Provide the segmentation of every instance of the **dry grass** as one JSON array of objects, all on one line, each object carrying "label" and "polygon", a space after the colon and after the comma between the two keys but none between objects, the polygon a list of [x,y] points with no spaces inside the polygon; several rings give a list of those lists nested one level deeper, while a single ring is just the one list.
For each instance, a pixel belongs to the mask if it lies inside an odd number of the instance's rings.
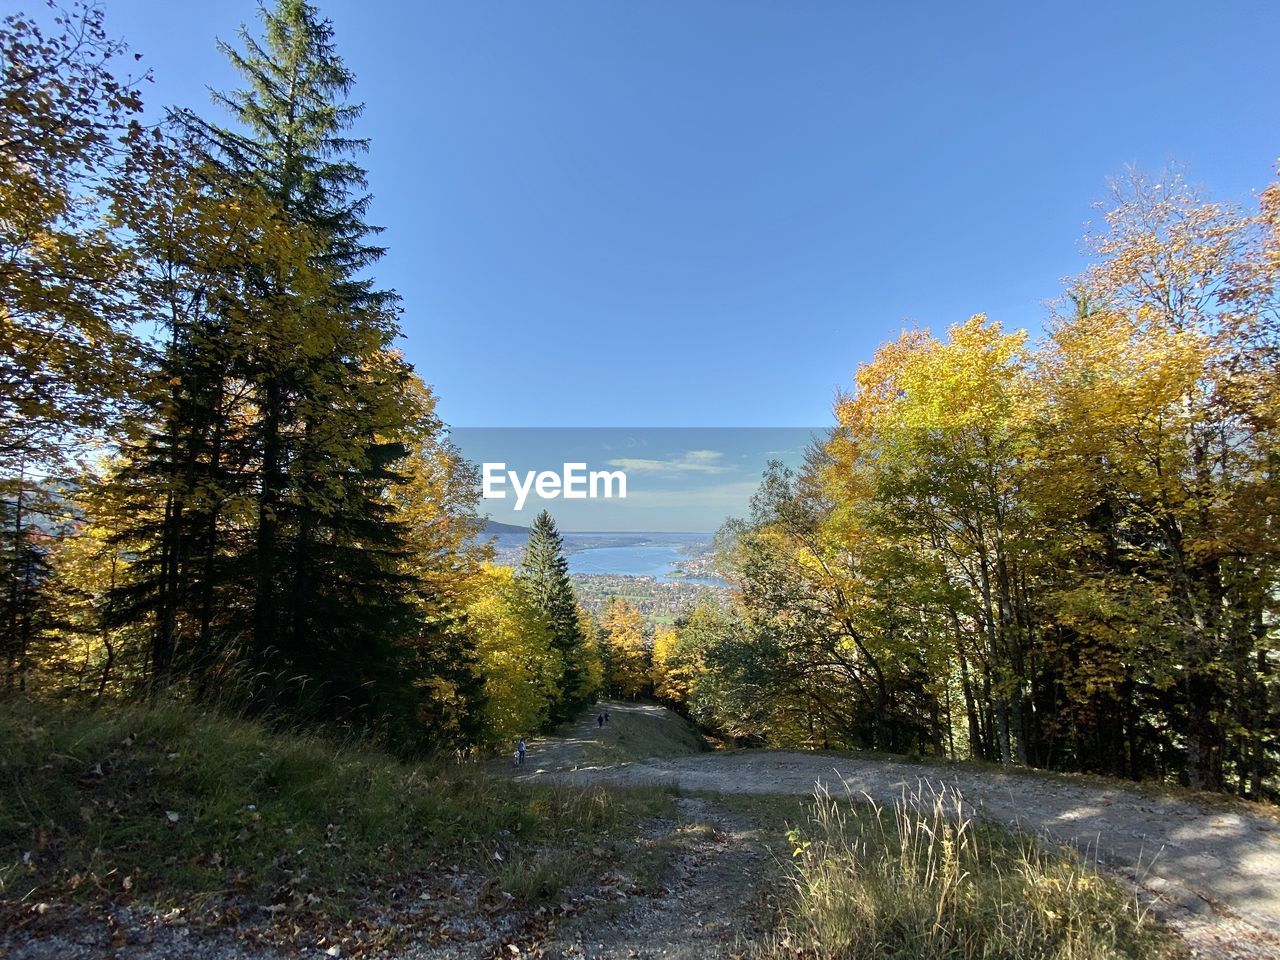
[{"label": "dry grass", "polygon": [[932,795],[908,795],[891,808],[847,803],[819,793],[805,826],[790,831],[792,893],[777,935],[762,952],[768,957],[928,960],[1034,960],[1101,960],[1105,958],[1154,958],[1174,955],[1171,938],[1123,890],[1067,850],[1048,852],[1032,839],[976,823],[965,813],[959,795],[949,792]]}]

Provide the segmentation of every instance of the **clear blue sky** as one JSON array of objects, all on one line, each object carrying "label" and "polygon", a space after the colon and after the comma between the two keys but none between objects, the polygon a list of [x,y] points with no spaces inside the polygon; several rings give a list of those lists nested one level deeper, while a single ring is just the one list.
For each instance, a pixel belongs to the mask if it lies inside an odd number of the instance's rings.
[{"label": "clear blue sky", "polygon": [[[445,419],[459,425],[821,425],[828,421],[832,393],[877,346],[908,322],[942,328],[977,311],[1034,331],[1064,277],[1081,267],[1079,238],[1108,177],[1130,162],[1153,169],[1178,159],[1216,195],[1247,201],[1268,181],[1280,152],[1280,2],[860,3],[831,0],[321,2],[368,108],[359,131],[374,141],[367,163],[390,254],[377,273],[405,297],[405,351],[440,394]],[[128,39],[156,74],[149,103],[209,106],[204,88],[234,83],[213,42],[256,16],[252,2],[104,1],[112,31]]]}]

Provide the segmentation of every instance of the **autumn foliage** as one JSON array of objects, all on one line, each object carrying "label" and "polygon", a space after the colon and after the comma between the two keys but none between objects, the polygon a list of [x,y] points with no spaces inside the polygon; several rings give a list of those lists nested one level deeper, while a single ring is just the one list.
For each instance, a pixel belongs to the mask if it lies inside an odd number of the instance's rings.
[{"label": "autumn foliage", "polygon": [[1135,174],[1119,186],[1094,246],[1095,264],[1071,286],[1041,343],[978,314],[940,337],[915,329],[881,348],[835,405],[835,425],[798,472],[775,465],[756,496],[752,520],[729,526],[729,563],[742,590],[735,610],[701,612],[686,621],[668,663],[697,669],[684,697],[702,719],[732,733],[817,746],[858,746],[1142,777],[1179,778],[1194,786],[1274,797],[1280,749],[1280,686],[1277,682],[1277,347],[1280,343],[1277,307],[1277,186],[1268,189],[1256,215],[1204,200],[1175,175],[1155,184]]},{"label": "autumn foliage", "polygon": [[[138,81],[119,75],[126,48],[109,38],[100,8],[83,5],[39,20],[16,14],[0,24],[0,344],[1,523],[0,645],[4,688],[58,697],[185,698],[285,720],[318,722],[380,737],[401,751],[460,750],[515,740],[569,714],[593,695],[600,676],[576,645],[580,612],[563,575],[552,598],[539,594],[541,580],[488,566],[473,471],[450,444],[432,392],[397,349],[401,301],[373,278],[383,252],[365,215],[370,199],[359,158],[369,145],[352,134],[361,111],[328,21],[303,0],[283,0],[262,10],[260,27],[221,47],[240,76],[240,89],[215,95],[217,117],[174,108],[164,123],[143,127]],[[564,567],[557,538],[544,561]]]},{"label": "autumn foliage", "polygon": [[480,536],[475,476],[450,443],[432,391],[397,349],[402,303],[374,279],[382,251],[372,224],[352,84],[329,25],[305,0],[277,0],[226,52],[242,86],[218,96],[216,117],[181,108],[146,127],[134,64],[93,6],[73,7],[47,28],[19,13],[0,22],[0,662],[4,689],[64,698],[183,698],[378,735],[408,751],[499,745],[575,715],[603,686],[626,698],[654,694],[738,741],[872,748],[1170,780],[1273,799],[1280,790],[1279,524],[1280,184],[1271,184],[1251,211],[1205,199],[1176,175],[1120,182],[1091,245],[1092,265],[1069,284],[1038,340],[979,313],[941,334],[909,329],[862,365],[802,468],[771,467],[745,520],[728,525],[717,544],[737,589],[731,603],[701,607],[654,631],[624,599],[610,604],[598,624],[577,605],[556,526],[541,517],[520,570],[497,568]]}]

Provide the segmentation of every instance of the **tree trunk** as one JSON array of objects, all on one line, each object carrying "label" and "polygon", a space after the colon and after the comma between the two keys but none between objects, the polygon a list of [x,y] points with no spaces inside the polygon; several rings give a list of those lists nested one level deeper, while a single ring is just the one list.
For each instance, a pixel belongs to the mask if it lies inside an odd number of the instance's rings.
[{"label": "tree trunk", "polygon": [[262,476],[259,503],[255,581],[254,650],[256,665],[260,668],[265,665],[269,652],[277,646],[276,577],[280,499],[283,487],[281,424],[282,389],[274,377],[268,381],[264,395]]}]

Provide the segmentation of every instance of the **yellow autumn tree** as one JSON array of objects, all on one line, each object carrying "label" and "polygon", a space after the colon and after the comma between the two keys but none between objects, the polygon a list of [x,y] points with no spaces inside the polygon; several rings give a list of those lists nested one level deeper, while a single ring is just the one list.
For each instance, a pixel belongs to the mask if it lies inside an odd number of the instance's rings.
[{"label": "yellow autumn tree", "polygon": [[[837,427],[814,469],[828,504],[815,541],[836,624],[847,641],[833,652],[837,663],[866,664],[862,686],[874,691],[875,743],[920,735],[903,727],[902,713],[956,714],[965,709],[971,755],[1027,762],[1035,740],[1028,722],[1030,685],[1024,665],[1034,639],[1019,583],[1026,580],[1038,549],[1021,491],[1021,471],[1035,405],[1026,380],[1030,359],[1024,331],[1009,332],[980,314],[950,328],[944,341],[918,330],[905,333],[858,370],[853,393],[837,402]],[[931,748],[945,748],[935,726]]]},{"label": "yellow autumn tree", "polygon": [[650,691],[651,656],[645,635],[643,618],[635,606],[623,598],[615,597],[610,600],[601,617],[601,628],[608,669],[608,686],[615,695],[633,698]]},{"label": "yellow autumn tree", "polygon": [[679,636],[675,628],[668,625],[657,625],[653,635],[651,683],[655,696],[662,700],[677,704],[686,702],[689,690],[688,678],[678,672],[677,652]]},{"label": "yellow autumn tree", "polygon": [[552,645],[550,627],[513,568],[484,565],[470,583],[472,598],[466,609],[468,628],[473,637],[485,689],[485,735],[489,743],[502,744],[513,742],[544,727],[564,669]]},{"label": "yellow autumn tree", "polygon": [[[1248,263],[1252,222],[1233,207],[1205,200],[1175,174],[1154,181],[1135,173],[1119,186],[1103,232],[1092,242],[1099,258],[1079,281],[1068,311],[1057,319],[1040,372],[1052,417],[1045,434],[1052,482],[1041,486],[1048,518],[1062,529],[1074,529],[1081,544],[1064,617],[1081,634],[1113,631],[1118,620],[1147,639],[1139,652],[1146,679],[1175,703],[1189,784],[1203,789],[1221,786],[1227,727],[1256,728],[1249,694],[1236,702],[1245,715],[1223,708],[1229,683],[1244,691],[1258,687],[1255,626],[1265,615],[1272,574],[1257,559],[1270,524],[1259,513],[1258,470],[1275,459],[1264,431],[1258,431],[1264,394],[1245,388],[1241,378],[1256,368],[1255,343],[1242,333],[1257,322],[1256,312],[1245,321],[1232,303],[1241,267]],[[1244,750],[1260,756],[1261,739]]]},{"label": "yellow autumn tree", "polygon": [[589,700],[593,700],[604,690],[606,675],[604,655],[602,647],[600,627],[593,614],[580,604],[577,608],[579,627],[583,641],[581,645],[581,666],[585,695]]},{"label": "yellow autumn tree", "polygon": [[484,521],[476,510],[479,500],[479,482],[474,466],[468,463],[450,442],[436,413],[436,396],[417,374],[408,374],[403,387],[414,411],[403,436],[396,438],[406,446],[407,456],[397,467],[398,480],[388,492],[405,535],[405,570],[423,582],[425,596],[436,606],[453,607],[476,592],[470,581],[492,557],[492,547],[481,537]]}]

